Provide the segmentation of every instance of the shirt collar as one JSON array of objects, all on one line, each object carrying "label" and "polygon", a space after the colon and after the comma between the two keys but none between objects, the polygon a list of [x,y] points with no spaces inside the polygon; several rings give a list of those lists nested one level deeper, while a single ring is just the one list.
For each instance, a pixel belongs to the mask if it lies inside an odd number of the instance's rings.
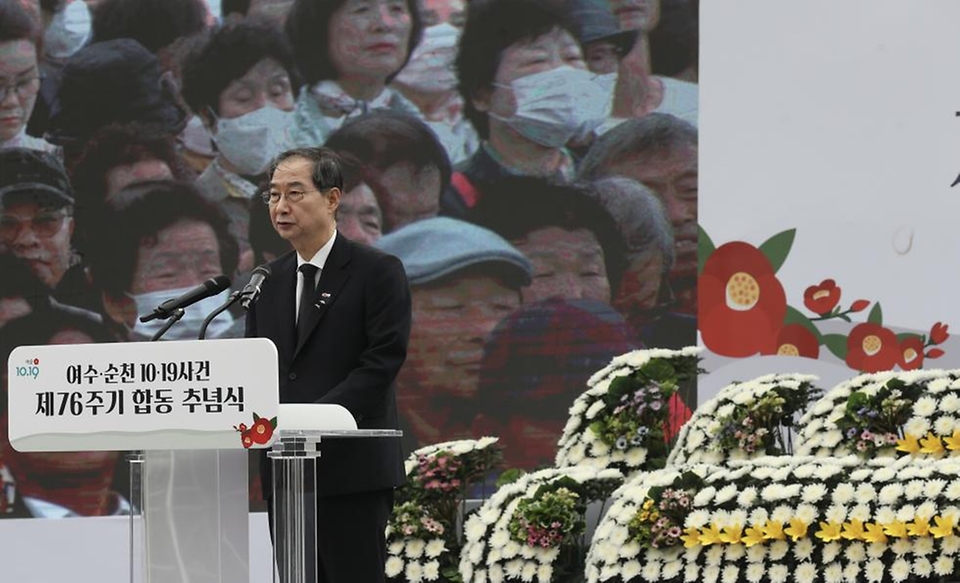
[{"label": "shirt collar", "polygon": [[304,264],[309,263],[317,267],[321,270],[323,269],[332,249],[335,240],[337,236],[337,230],[335,229],[332,236],[330,238],[317,252],[311,259],[307,260],[301,257],[299,253],[297,253],[298,268]]}]

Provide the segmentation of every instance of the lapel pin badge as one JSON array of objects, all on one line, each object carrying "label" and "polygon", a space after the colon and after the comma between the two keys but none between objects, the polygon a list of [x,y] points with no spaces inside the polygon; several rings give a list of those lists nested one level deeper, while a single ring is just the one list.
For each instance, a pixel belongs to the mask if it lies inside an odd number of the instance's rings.
[{"label": "lapel pin badge", "polygon": [[321,298],[316,304],[315,307],[319,309],[321,306],[325,306],[331,295],[331,294],[327,292],[323,292],[320,294]]}]

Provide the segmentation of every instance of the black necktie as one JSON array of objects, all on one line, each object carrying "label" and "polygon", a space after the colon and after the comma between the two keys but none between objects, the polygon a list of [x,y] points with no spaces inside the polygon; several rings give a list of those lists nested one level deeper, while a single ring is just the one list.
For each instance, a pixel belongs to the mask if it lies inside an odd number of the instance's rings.
[{"label": "black necktie", "polygon": [[314,310],[313,306],[316,294],[316,274],[319,269],[316,265],[305,263],[298,268],[304,279],[299,305],[297,325],[297,336],[298,342],[302,340],[307,333],[307,322],[309,319],[309,314]]}]

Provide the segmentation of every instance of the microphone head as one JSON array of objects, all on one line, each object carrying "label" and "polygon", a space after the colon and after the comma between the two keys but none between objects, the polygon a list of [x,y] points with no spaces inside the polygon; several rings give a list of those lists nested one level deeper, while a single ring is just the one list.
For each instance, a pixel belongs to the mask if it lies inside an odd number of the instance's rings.
[{"label": "microphone head", "polygon": [[221,274],[204,282],[205,287],[213,294],[217,294],[229,288],[231,284],[230,279],[226,276]]},{"label": "microphone head", "polygon": [[264,280],[270,277],[271,273],[272,273],[270,268],[268,264],[263,264],[258,266],[253,270],[252,275],[258,274],[262,275]]}]

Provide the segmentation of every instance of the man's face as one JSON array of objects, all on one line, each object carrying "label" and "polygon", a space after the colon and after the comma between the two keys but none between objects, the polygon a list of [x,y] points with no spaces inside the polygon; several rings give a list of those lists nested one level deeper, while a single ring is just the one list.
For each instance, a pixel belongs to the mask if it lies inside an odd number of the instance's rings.
[{"label": "man's face", "polygon": [[434,438],[446,439],[468,435],[475,409],[473,401],[477,396],[480,366],[484,344],[493,328],[504,318],[520,307],[520,294],[495,277],[485,274],[477,268],[446,278],[441,281],[411,288],[413,323],[406,364],[401,371],[399,381],[403,388],[398,394],[398,403],[404,416],[413,425],[416,436],[421,442],[431,442]]},{"label": "man's face", "polygon": [[106,176],[106,184],[107,188],[106,197],[108,199],[115,195],[128,185],[149,180],[173,179],[173,173],[169,166],[164,161],[153,159],[148,159],[124,165],[117,166],[107,171]]},{"label": "man's face", "polygon": [[382,215],[374,193],[366,183],[361,183],[341,197],[340,204],[337,214],[337,225],[338,231],[351,240],[369,245],[373,244],[382,237]]},{"label": "man's face", "polygon": [[28,301],[22,297],[4,297],[0,299],[0,328],[8,322],[17,318],[25,316],[31,313],[32,309]]},{"label": "man's face", "polygon": [[328,25],[329,51],[330,60],[339,77],[356,81],[369,80],[380,83],[400,69],[407,57],[412,20],[406,0],[348,0],[333,13]]},{"label": "man's face", "polygon": [[[292,157],[282,161],[277,167],[272,177],[270,185],[271,192],[284,194],[276,204],[271,204],[269,209],[271,221],[280,236],[291,243],[300,253],[309,259],[331,236],[336,225],[335,214],[341,197],[338,187],[320,193],[312,178],[312,161],[301,157]],[[291,202],[286,195],[291,193],[303,193],[303,198],[296,202]]]},{"label": "man's face", "polygon": [[218,116],[226,119],[235,118],[268,106],[285,111],[292,111],[294,107],[294,98],[290,79],[287,72],[280,63],[273,59],[268,58],[260,61],[241,77],[233,80],[221,93],[218,100]]},{"label": "man's face", "polygon": [[583,228],[570,231],[559,227],[549,227],[533,231],[523,238],[512,242],[531,261],[533,268],[533,282],[521,291],[524,304],[552,298],[573,299],[589,299],[609,303],[611,296],[610,285],[605,266],[603,251],[593,232]]},{"label": "man's face", "polygon": [[0,250],[6,250],[25,261],[39,278],[52,289],[57,285],[70,265],[71,251],[70,242],[75,224],[67,208],[53,208],[33,202],[14,202],[4,205],[0,211]]},{"label": "man's face", "polygon": [[625,176],[641,182],[654,190],[663,204],[673,225],[676,247],[676,259],[670,274],[671,281],[677,278],[695,278],[697,271],[697,234],[698,166],[696,146],[686,146],[629,159],[611,167],[609,174]]},{"label": "man's face", "polygon": [[[502,52],[492,88],[481,92],[474,100],[475,107],[480,111],[488,111],[505,118],[511,116],[516,112],[517,102],[510,85],[512,81],[534,74],[552,70],[564,66],[569,66],[582,69],[586,68],[580,47],[572,35],[564,29],[556,28],[554,30],[530,41],[511,45]],[[491,132],[504,125],[492,116],[490,120]]]},{"label": "man's face", "polygon": [[638,29],[648,33],[654,29],[659,22],[660,14],[660,0],[611,0],[610,7],[619,20],[621,30],[633,30]]},{"label": "man's face", "polygon": [[27,123],[33,110],[40,85],[38,62],[35,44],[27,40],[0,42],[0,89],[7,94],[0,99],[0,142],[8,141],[16,137]]},{"label": "man's face", "polygon": [[209,224],[195,220],[184,219],[158,232],[154,240],[143,240],[138,251],[136,268],[130,290],[131,294],[137,294],[195,286],[222,273],[219,242],[213,229]]},{"label": "man's face", "polygon": [[380,187],[385,195],[385,200],[390,202],[384,207],[385,223],[389,231],[393,231],[407,224],[420,220],[437,216],[439,212],[439,203],[441,192],[441,180],[439,170],[433,166],[425,166],[418,172],[411,164],[397,164],[388,169],[379,176]]}]

